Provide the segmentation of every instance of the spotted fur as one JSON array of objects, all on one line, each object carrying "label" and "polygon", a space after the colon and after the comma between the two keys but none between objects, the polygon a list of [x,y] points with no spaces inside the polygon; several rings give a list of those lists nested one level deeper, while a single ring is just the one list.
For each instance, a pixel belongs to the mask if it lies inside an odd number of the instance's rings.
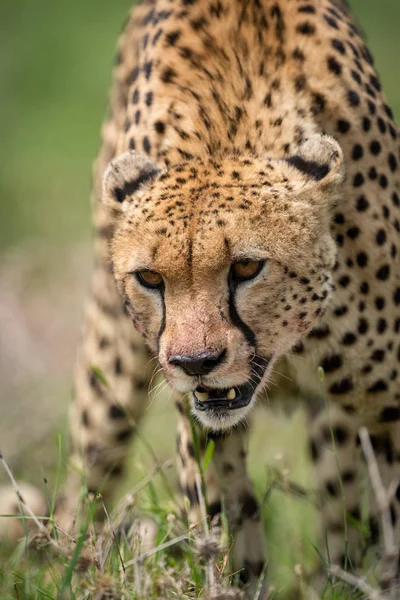
[{"label": "spotted fur", "polygon": [[[282,362],[308,405],[333,403],[331,411],[315,412],[310,422],[311,452],[324,494],[323,513],[332,562],[340,561],[344,551],[343,496],[354,521],[349,522],[350,555],[354,566],[360,563],[363,551],[358,531],[360,450],[357,444],[357,427],[363,423],[370,430],[386,484],[400,475],[400,392],[398,380],[400,353],[400,284],[398,251],[400,206],[398,129],[373,66],[373,60],[345,3],[340,0],[147,0],[134,9],[119,44],[110,115],[103,128],[103,145],[96,165],[94,203],[97,231],[97,261],[76,376],[76,398],[70,412],[74,463],[85,465],[89,487],[96,490],[121,472],[127,445],[144,410],[151,373],[149,357],[156,354],[167,378],[178,393],[180,482],[195,511],[198,501],[195,483],[196,466],[190,423],[183,395],[189,393],[189,408],[216,442],[215,471],[210,471],[209,504],[217,514],[223,495],[232,531],[236,534],[235,559],[245,578],[259,574],[264,558],[258,507],[246,473],[243,435],[240,428],[226,433],[249,413],[257,393],[268,386],[272,367]],[[255,393],[248,406],[236,410],[198,411],[191,392],[199,385],[222,387],[238,386],[252,378]],[[203,378],[187,375],[171,357],[200,355],[205,352],[225,355],[216,369]],[[231,262],[248,257],[265,262],[257,278],[236,286],[230,281]],[[163,274],[164,285],[157,291],[142,288],[133,274],[140,268]],[[70,479],[63,515],[71,516],[76,482]],[[377,538],[376,516],[371,512],[371,536]],[[99,366],[109,382],[106,386],[92,365]],[[391,511],[395,520],[400,493]],[[334,438],[337,457],[328,448]],[[323,382],[317,375],[320,366],[324,372]]]}]

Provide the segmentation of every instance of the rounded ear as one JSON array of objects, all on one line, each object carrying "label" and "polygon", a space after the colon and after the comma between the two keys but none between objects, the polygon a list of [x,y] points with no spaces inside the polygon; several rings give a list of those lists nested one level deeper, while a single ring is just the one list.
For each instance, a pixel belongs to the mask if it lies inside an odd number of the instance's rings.
[{"label": "rounded ear", "polygon": [[299,147],[297,153],[290,157],[283,160],[288,164],[303,174],[306,178],[324,185],[335,185],[339,184],[344,180],[345,174],[344,162],[342,149],[336,140],[332,137],[328,135],[316,134],[309,138]]},{"label": "rounded ear", "polygon": [[160,170],[146,155],[132,151],[124,153],[113,159],[105,171],[103,178],[102,199],[103,203],[114,209],[121,208],[124,202],[128,202],[130,197],[136,192],[152,182],[159,174]]}]

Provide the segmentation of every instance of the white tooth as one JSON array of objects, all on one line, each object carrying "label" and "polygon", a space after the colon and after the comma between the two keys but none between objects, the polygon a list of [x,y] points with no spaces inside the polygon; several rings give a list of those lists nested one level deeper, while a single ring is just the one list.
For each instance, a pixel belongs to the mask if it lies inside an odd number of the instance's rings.
[{"label": "white tooth", "polygon": [[232,388],[228,391],[227,395],[227,399],[232,400],[234,400],[236,397],[236,390],[233,388]]},{"label": "white tooth", "polygon": [[194,393],[197,399],[201,402],[206,402],[209,398],[209,394],[206,392],[201,392],[195,391]]}]

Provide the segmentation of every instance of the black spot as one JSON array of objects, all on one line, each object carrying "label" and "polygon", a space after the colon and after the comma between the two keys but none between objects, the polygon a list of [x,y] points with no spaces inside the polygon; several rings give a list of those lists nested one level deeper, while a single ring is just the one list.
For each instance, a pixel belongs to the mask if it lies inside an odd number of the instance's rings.
[{"label": "black spot", "polygon": [[313,328],[309,334],[310,339],[311,338],[320,339],[324,339],[324,338],[329,336],[330,334],[330,330],[328,326],[326,325],[322,325],[321,327],[317,327]]},{"label": "black spot", "polygon": [[116,404],[114,404],[109,407],[109,418],[114,419],[118,419],[125,418],[126,414],[122,407]]},{"label": "black spot", "polygon": [[378,117],[377,120],[378,127],[381,133],[384,134],[385,134],[386,130],[386,125],[384,120],[380,117]]},{"label": "black spot", "polygon": [[182,33],[178,30],[167,33],[165,36],[165,41],[167,46],[174,46],[179,39],[181,34]]},{"label": "black spot", "polygon": [[377,380],[374,384],[370,386],[367,390],[368,393],[377,393],[385,391],[387,391],[388,387],[385,381],[381,380]]},{"label": "black spot", "polygon": [[117,375],[121,375],[123,371],[122,362],[121,358],[119,357],[117,357],[115,361],[115,365],[114,366],[115,372]]},{"label": "black spot", "polygon": [[356,258],[358,266],[362,268],[366,266],[368,263],[368,257],[365,252],[361,252],[359,253],[358,253]]},{"label": "black spot", "polygon": [[360,103],[360,98],[358,94],[358,93],[353,90],[349,90],[347,93],[347,96],[348,102],[351,107],[355,107],[359,105]]},{"label": "black spot", "polygon": [[145,103],[147,106],[151,106],[153,102],[153,92],[149,91],[151,92],[147,92],[145,98]]},{"label": "black spot", "polygon": [[360,233],[360,229],[356,226],[349,228],[346,233],[350,239],[356,239]]},{"label": "black spot", "polygon": [[134,104],[138,104],[139,100],[139,90],[136,88],[134,91],[132,98],[133,105]]},{"label": "black spot", "polygon": [[325,488],[327,492],[330,496],[335,497],[339,496],[340,492],[339,486],[338,486],[336,481],[328,481],[326,482],[325,483]]},{"label": "black spot", "polygon": [[295,60],[299,60],[300,62],[304,62],[305,58],[304,53],[297,47],[296,47],[292,54],[292,55]]},{"label": "black spot", "polygon": [[344,44],[341,40],[337,39],[332,39],[331,43],[333,48],[343,55],[346,53],[345,45]]},{"label": "black spot", "polygon": [[379,184],[382,189],[386,189],[388,186],[388,180],[386,176],[387,175],[382,174],[379,178]]},{"label": "black spot", "polygon": [[361,78],[360,73],[359,75],[358,71],[352,70],[351,73],[351,75],[353,79],[356,83],[361,84],[362,79]]},{"label": "black spot", "polygon": [[337,130],[339,133],[343,133],[343,134],[348,132],[351,126],[348,120],[340,119],[337,122]]},{"label": "black spot", "polygon": [[165,123],[159,120],[154,123],[154,128],[156,132],[160,134],[164,134],[165,130]]},{"label": "black spot", "polygon": [[329,71],[336,75],[340,75],[342,71],[342,65],[337,61],[335,57],[331,56],[329,56],[327,61],[328,63],[328,67]]},{"label": "black spot", "polygon": [[350,283],[350,277],[346,275],[343,275],[343,276],[339,278],[338,282],[341,287],[346,288]]},{"label": "black spot", "polygon": [[361,145],[360,144],[356,144],[353,148],[352,157],[354,160],[358,160],[362,158],[363,156],[363,149]]},{"label": "black spot", "polygon": [[139,68],[136,66],[132,71],[131,73],[128,81],[130,85],[131,84],[133,83],[137,80],[139,73]]},{"label": "black spot", "polygon": [[376,362],[381,362],[384,360],[385,356],[385,351],[381,349],[375,349],[371,355],[371,360],[375,361]]},{"label": "black spot", "polygon": [[373,140],[370,145],[370,150],[372,154],[376,156],[377,155],[381,152],[381,145],[379,141],[375,140]]},{"label": "black spot", "polygon": [[377,331],[379,334],[383,334],[386,331],[387,327],[387,323],[385,319],[379,319],[377,325]]},{"label": "black spot", "polygon": [[383,309],[385,306],[385,300],[383,297],[379,296],[375,298],[375,305],[378,311],[379,310],[383,310]]},{"label": "black spot", "polygon": [[339,317],[344,315],[347,314],[348,310],[348,308],[346,305],[342,305],[342,306],[335,308],[333,312],[334,312],[335,316]]},{"label": "black spot", "polygon": [[81,417],[82,423],[85,427],[89,427],[89,419],[88,412],[86,409],[82,411],[82,413]]},{"label": "black spot", "polygon": [[376,237],[376,241],[377,245],[382,245],[385,243],[386,239],[386,232],[382,229],[381,229],[377,232]]},{"label": "black spot", "polygon": [[310,442],[309,447],[312,460],[315,462],[318,460],[319,456],[319,452],[318,447],[315,441],[314,440],[310,440]]},{"label": "black spot", "polygon": [[357,342],[357,338],[354,333],[350,332],[346,332],[342,338],[341,343],[344,345],[352,345]]},{"label": "black spot", "polygon": [[311,23],[309,21],[305,21],[305,22],[298,24],[296,29],[298,33],[305,35],[313,35],[315,32],[315,26]]},{"label": "black spot", "polygon": [[344,471],[341,475],[341,478],[343,483],[351,483],[355,480],[356,476],[356,472],[355,471],[347,470],[348,471]]},{"label": "black spot", "polygon": [[368,331],[369,327],[368,323],[365,318],[360,318],[358,324],[358,330],[359,334],[364,334]]},{"label": "black spot", "polygon": [[331,27],[338,30],[339,28],[336,20],[328,15],[324,15],[324,19],[330,27]]},{"label": "black spot", "polygon": [[336,382],[331,386],[329,390],[331,394],[338,395],[345,394],[353,390],[353,385],[351,377],[347,377],[343,379]]},{"label": "black spot", "polygon": [[395,172],[397,168],[397,161],[393,153],[390,153],[388,156],[388,161],[389,167],[392,172]]},{"label": "black spot", "polygon": [[356,187],[360,187],[364,182],[364,177],[362,173],[356,173],[353,180],[353,186]]},{"label": "black spot", "polygon": [[341,367],[343,363],[342,359],[340,355],[331,355],[324,358],[321,363],[321,367],[322,367],[325,373],[329,373],[341,368]]},{"label": "black spot", "polygon": [[250,495],[246,495],[241,498],[240,504],[242,505],[241,512],[242,516],[248,519],[254,519],[259,517],[259,509],[258,504],[254,497]]},{"label": "black spot", "polygon": [[342,445],[349,439],[350,435],[348,430],[341,426],[337,426],[333,428],[333,436],[337,444]]},{"label": "black spot", "polygon": [[[362,212],[366,211],[369,207],[369,201],[364,197],[366,196],[360,196],[357,200],[356,205],[357,211]],[[360,174],[363,182],[363,177],[360,173],[359,176]]]},{"label": "black spot", "polygon": [[314,14],[316,11],[315,6],[309,4],[305,4],[307,5],[300,6],[298,10],[299,14],[300,13]]},{"label": "black spot", "polygon": [[362,123],[362,127],[364,131],[364,132],[368,132],[370,130],[371,126],[371,120],[367,117],[363,117]]},{"label": "black spot", "polygon": [[381,412],[379,416],[379,421],[382,422],[391,422],[400,420],[400,407],[394,406],[386,406]]},{"label": "black spot", "polygon": [[176,76],[176,73],[174,69],[170,67],[166,67],[168,68],[165,68],[161,75],[161,81],[162,81],[167,84],[173,82]]},{"label": "black spot", "polygon": [[125,442],[129,441],[132,436],[134,431],[134,427],[130,427],[121,431],[116,434],[116,441],[119,442]]},{"label": "black spot", "polygon": [[382,280],[380,281],[385,281],[389,278],[390,272],[390,266],[386,264],[379,268],[376,274],[377,279]]}]

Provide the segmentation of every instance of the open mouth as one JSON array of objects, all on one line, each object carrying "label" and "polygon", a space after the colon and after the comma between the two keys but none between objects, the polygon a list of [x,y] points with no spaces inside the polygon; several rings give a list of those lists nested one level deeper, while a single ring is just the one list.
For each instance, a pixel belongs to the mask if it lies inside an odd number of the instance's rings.
[{"label": "open mouth", "polygon": [[214,388],[204,385],[200,385],[192,392],[194,400],[194,405],[197,410],[202,411],[212,410],[220,411],[233,410],[245,407],[250,403],[257,386],[257,382],[261,381],[272,357],[263,357],[257,356],[257,360],[253,359],[251,362],[252,372],[252,377],[248,381],[241,385],[228,388]]},{"label": "open mouth", "polygon": [[199,385],[193,393],[195,407],[197,410],[204,411],[212,409],[238,409],[247,406],[251,399],[254,389],[255,388],[248,383],[242,385],[224,389],[216,388],[207,388]]}]

